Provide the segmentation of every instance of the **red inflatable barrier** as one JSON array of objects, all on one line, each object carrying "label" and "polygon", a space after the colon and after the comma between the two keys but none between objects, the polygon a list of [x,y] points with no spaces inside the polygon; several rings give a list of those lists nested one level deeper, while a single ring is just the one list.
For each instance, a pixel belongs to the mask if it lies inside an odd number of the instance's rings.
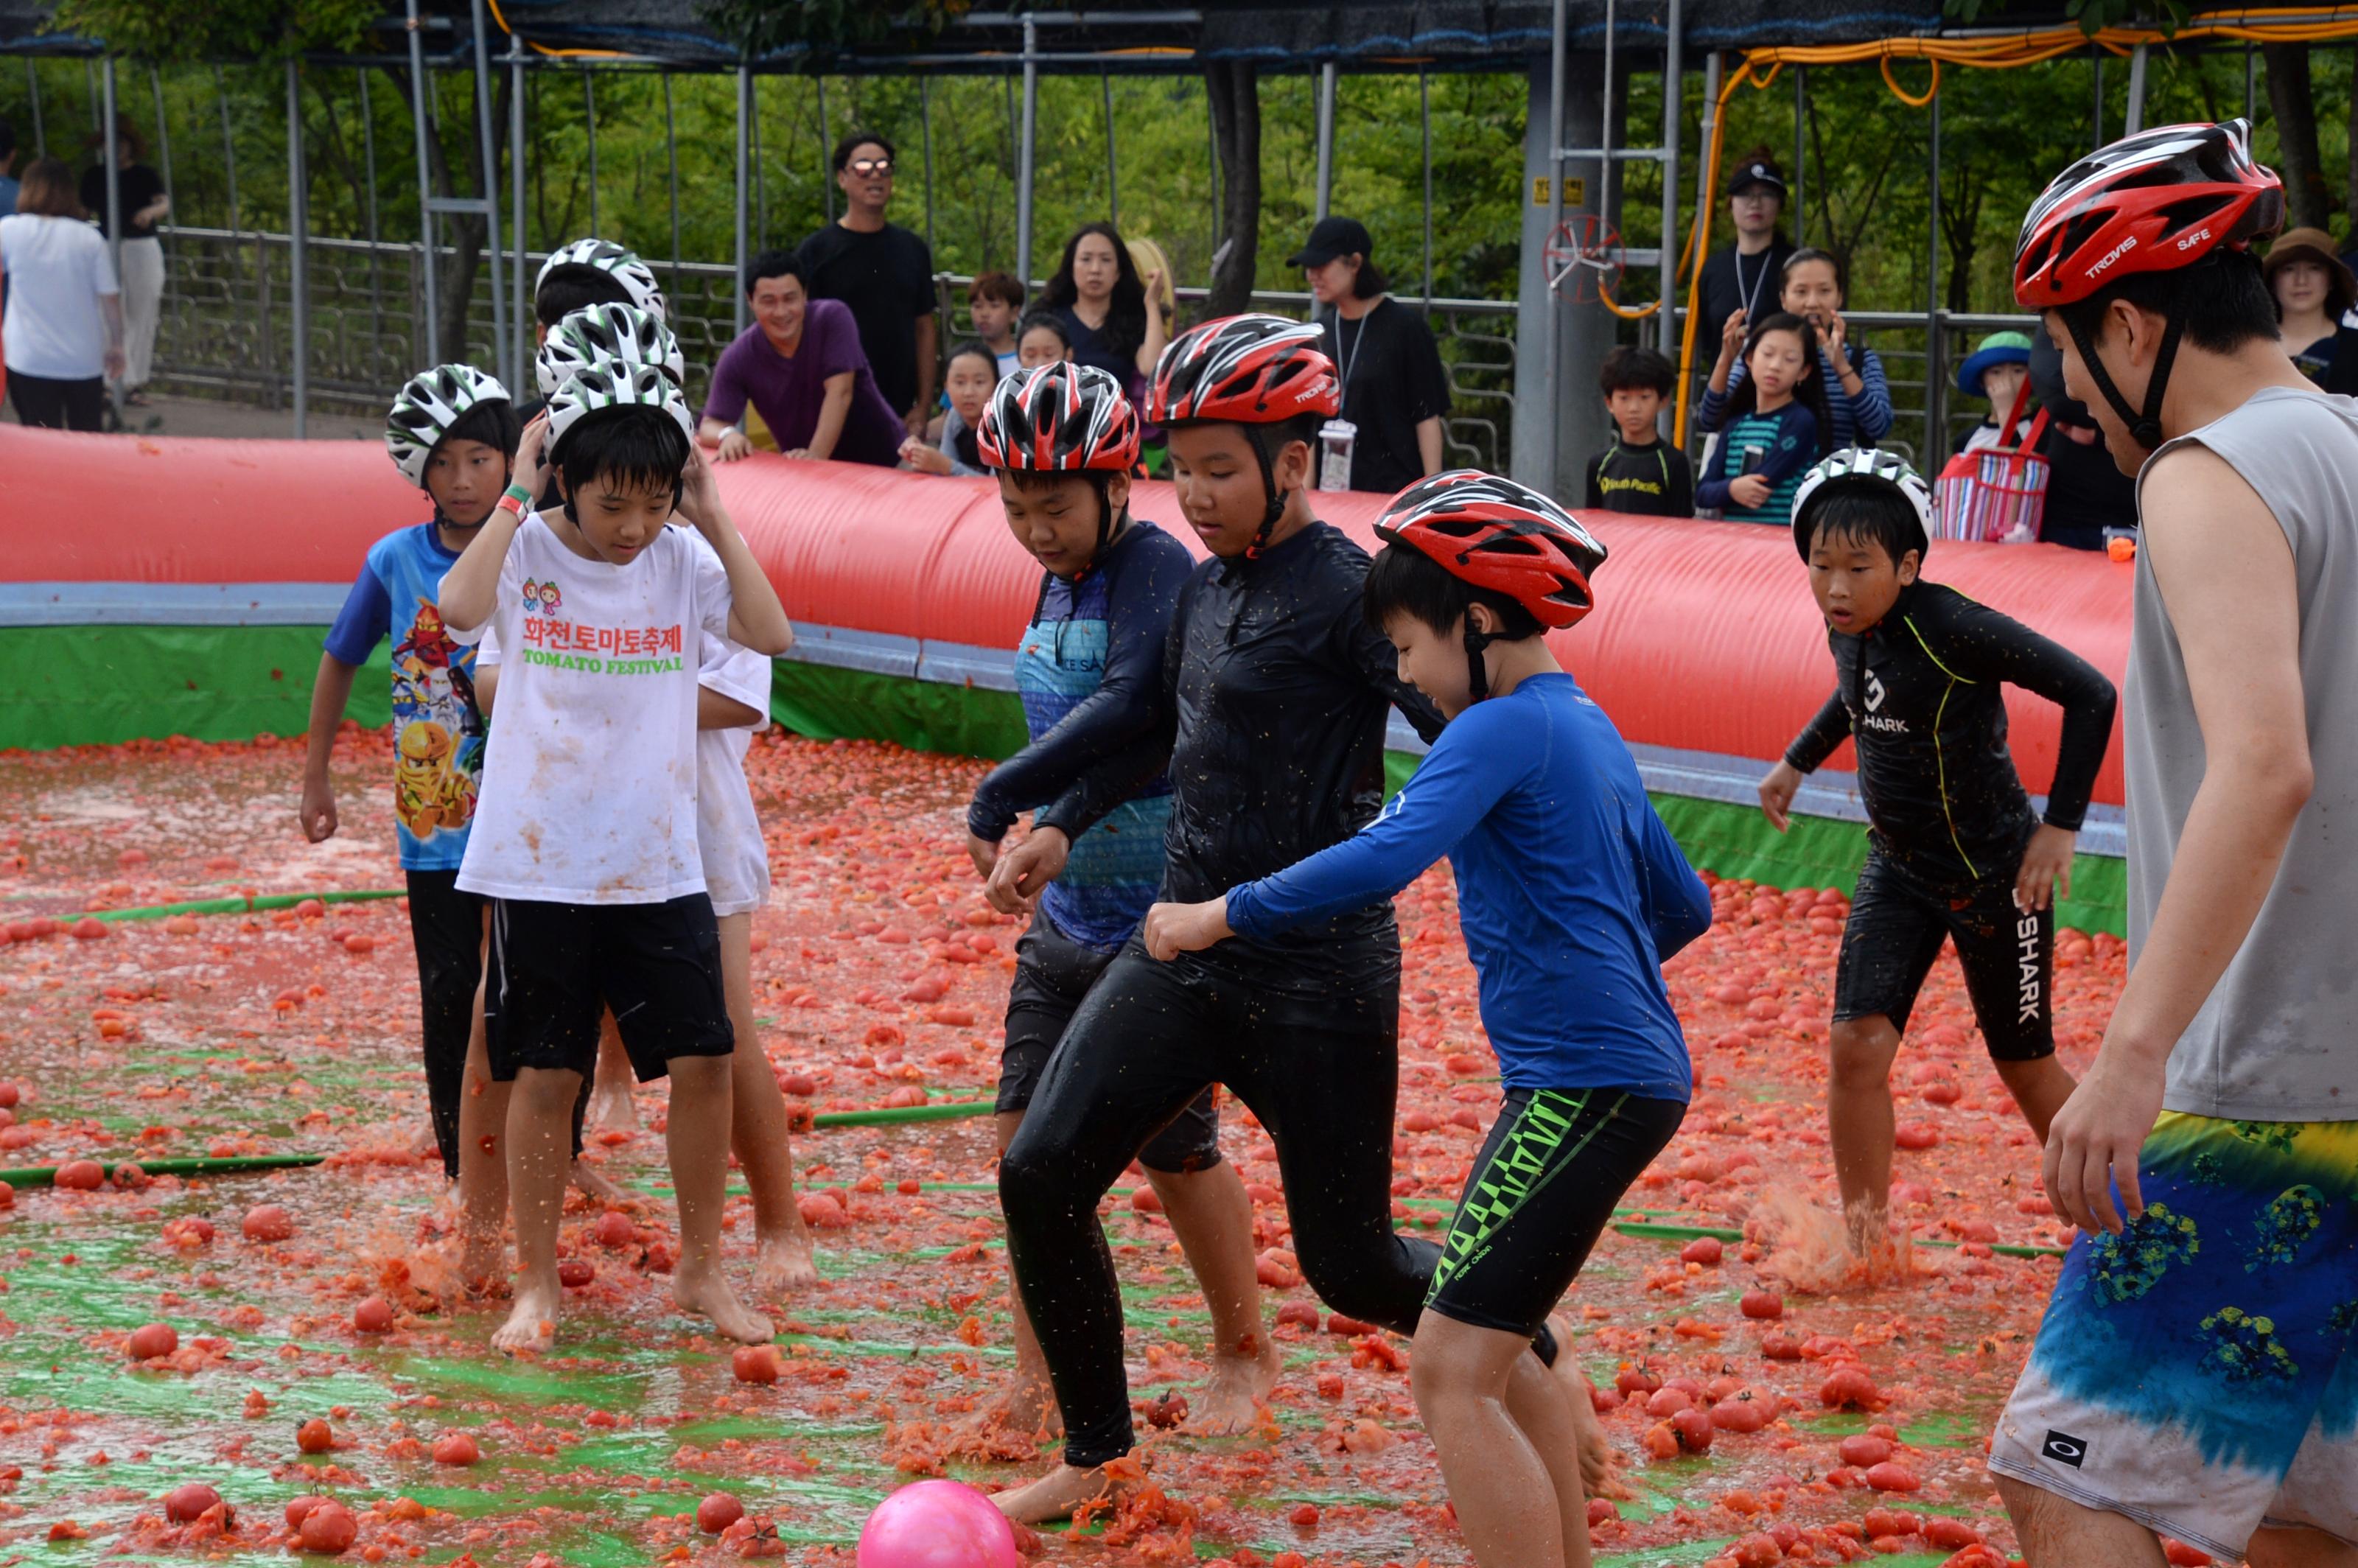
[{"label": "red inflatable barrier", "polygon": [[[0,589],[14,589],[16,624],[46,584],[312,584],[325,596],[351,581],[372,541],[425,515],[421,496],[400,480],[375,444],[81,436],[0,427],[0,519],[12,547],[0,561]],[[1832,687],[1823,630],[1784,530],[1606,515],[1594,521],[1613,556],[1598,577],[1599,611],[1557,641],[1560,653],[1632,741],[1728,756],[1773,759]],[[990,649],[1012,649],[1036,591],[1037,569],[1007,533],[990,482],[764,456],[721,467],[719,480],[734,517],[798,623]],[[1929,573],[2040,629],[2120,679],[2129,634],[2129,568],[2062,548],[1942,544],[1932,552]],[[2050,774],[2061,724],[2056,708],[2019,695],[2012,704],[2014,750],[2034,788]],[[1321,513],[1368,546],[1381,496],[1322,495]],[[1134,510],[1163,524],[1201,554],[1167,483],[1137,486]],[[2114,744],[2095,792],[2100,802],[2122,801],[2120,747]]]}]

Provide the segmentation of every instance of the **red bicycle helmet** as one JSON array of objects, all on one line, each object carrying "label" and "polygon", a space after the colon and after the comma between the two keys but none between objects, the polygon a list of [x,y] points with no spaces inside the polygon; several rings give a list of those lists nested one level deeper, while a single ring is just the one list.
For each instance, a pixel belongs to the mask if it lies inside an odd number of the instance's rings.
[{"label": "red bicycle helmet", "polygon": [[[1472,586],[1502,593],[1521,606],[1544,626],[1563,629],[1579,622],[1595,606],[1590,577],[1607,557],[1606,549],[1574,515],[1548,496],[1511,480],[1471,469],[1446,471],[1420,481],[1391,499],[1374,526],[1386,544],[1413,548]],[[1499,634],[1478,633],[1469,622],[1465,633],[1474,700],[1487,696],[1487,679],[1482,652]]]},{"label": "red bicycle helmet", "polygon": [[[2029,207],[2020,230],[2014,265],[2015,297],[2023,307],[2042,311],[2080,302],[2126,276],[2181,272],[2227,252],[2244,251],[2280,230],[2285,216],[2281,180],[2250,155],[2250,124],[2239,119],[2218,124],[2183,124],[2157,128],[2115,142],[2067,168]],[[2143,413],[2131,409],[2098,361],[2093,343],[2076,325],[2071,329],[2092,377],[2141,444],[2151,449],[2160,443],[2159,408],[2182,327],[2173,319],[2160,346]]]},{"label": "red bicycle helmet", "polygon": [[1172,341],[1157,363],[1147,399],[1145,419],[1163,426],[1223,421],[1246,427],[1262,473],[1266,498],[1265,516],[1246,555],[1257,558],[1285,509],[1285,497],[1275,484],[1271,455],[1260,427],[1313,414],[1334,418],[1341,409],[1341,387],[1333,362],[1323,350],[1324,328],[1268,314],[1242,314],[1205,322]]},{"label": "red bicycle helmet", "polygon": [[1058,362],[1011,373],[993,391],[977,433],[978,454],[986,468],[1052,472],[1106,471],[1130,473],[1138,461],[1141,428],[1136,412],[1115,377],[1099,367]]}]

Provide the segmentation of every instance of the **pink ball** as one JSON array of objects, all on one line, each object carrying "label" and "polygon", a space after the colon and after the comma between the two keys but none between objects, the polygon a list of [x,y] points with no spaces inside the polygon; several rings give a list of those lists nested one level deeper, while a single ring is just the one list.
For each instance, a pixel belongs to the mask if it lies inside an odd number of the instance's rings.
[{"label": "pink ball", "polygon": [[1021,1561],[1011,1524],[986,1496],[961,1483],[947,1479],[916,1482],[892,1494],[871,1514],[859,1538],[858,1568],[1020,1568]]}]

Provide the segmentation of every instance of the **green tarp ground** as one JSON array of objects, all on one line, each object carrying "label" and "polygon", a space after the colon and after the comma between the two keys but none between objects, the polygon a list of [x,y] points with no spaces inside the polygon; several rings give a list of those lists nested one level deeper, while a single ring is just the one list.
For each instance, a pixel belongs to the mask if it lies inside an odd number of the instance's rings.
[{"label": "green tarp ground", "polygon": [[[303,734],[324,628],[45,627],[0,629],[0,651],[21,674],[16,700],[0,705],[0,747],[38,750],[180,735],[213,741]],[[1010,693],[782,661],[774,665],[772,714],[785,729],[817,739],[860,738],[890,741],[922,752],[998,760],[1014,752],[1027,738],[1020,702]],[[1654,796],[1664,820],[1695,865],[1726,878],[1749,878],[1776,887],[1853,887],[1866,852],[1865,830],[1854,823],[1797,816],[1784,836],[1768,828],[1756,807],[1672,795]],[[2120,860],[2082,855],[2075,862],[2071,896],[2058,901],[2061,924],[2085,931],[2125,932],[2125,867]],[[356,680],[346,715],[369,727],[389,722],[389,675],[382,648]],[[1394,789],[1413,772],[1415,758],[1395,753],[1387,757],[1388,781]]]}]

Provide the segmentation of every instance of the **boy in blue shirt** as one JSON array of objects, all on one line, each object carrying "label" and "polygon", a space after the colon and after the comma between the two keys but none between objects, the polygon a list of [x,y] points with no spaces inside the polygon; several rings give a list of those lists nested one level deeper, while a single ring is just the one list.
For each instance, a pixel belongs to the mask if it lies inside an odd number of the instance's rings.
[{"label": "boy in blue shirt", "polygon": [[1161,960],[1238,935],[1257,939],[1392,896],[1445,853],[1456,872],[1463,935],[1478,975],[1482,1017],[1500,1062],[1506,1097],[1454,1217],[1415,1334],[1411,1381],[1476,1563],[1585,1561],[1585,1504],[1578,1457],[1594,1411],[1569,1356],[1553,1358],[1551,1376],[1528,1351],[1544,1329],[1561,1349],[1571,1325],[1551,1315],[1627,1188],[1677,1130],[1692,1085],[1692,1066],[1659,969],[1709,925],[1709,896],[1654,811],[1624,741],[1545,646],[1543,630],[1575,623],[1593,605],[1588,579],[1606,553],[1572,515],[1536,491],[1474,470],[1427,479],[1394,499],[1377,526],[1388,544],[1368,576],[1364,611],[1398,649],[1401,676],[1433,699],[1449,721],[1412,781],[1363,831],[1290,868],[1198,904],[1155,904],[1144,924],[1145,946]]},{"label": "boy in blue shirt", "polygon": [[449,364],[423,372],[403,386],[387,417],[386,446],[404,476],[425,491],[434,508],[433,520],[387,535],[374,546],[329,635],[313,689],[300,808],[301,827],[309,842],[322,842],[338,831],[338,811],[329,762],[357,670],[389,636],[391,654],[396,833],[419,975],[424,1057],[434,1139],[448,1177],[457,1179],[461,1085],[481,963],[482,903],[455,886],[477,800],[485,730],[472,682],[474,650],[449,638],[439,611],[439,582],[493,510],[506,486],[522,425],[502,384],[465,364]]}]

